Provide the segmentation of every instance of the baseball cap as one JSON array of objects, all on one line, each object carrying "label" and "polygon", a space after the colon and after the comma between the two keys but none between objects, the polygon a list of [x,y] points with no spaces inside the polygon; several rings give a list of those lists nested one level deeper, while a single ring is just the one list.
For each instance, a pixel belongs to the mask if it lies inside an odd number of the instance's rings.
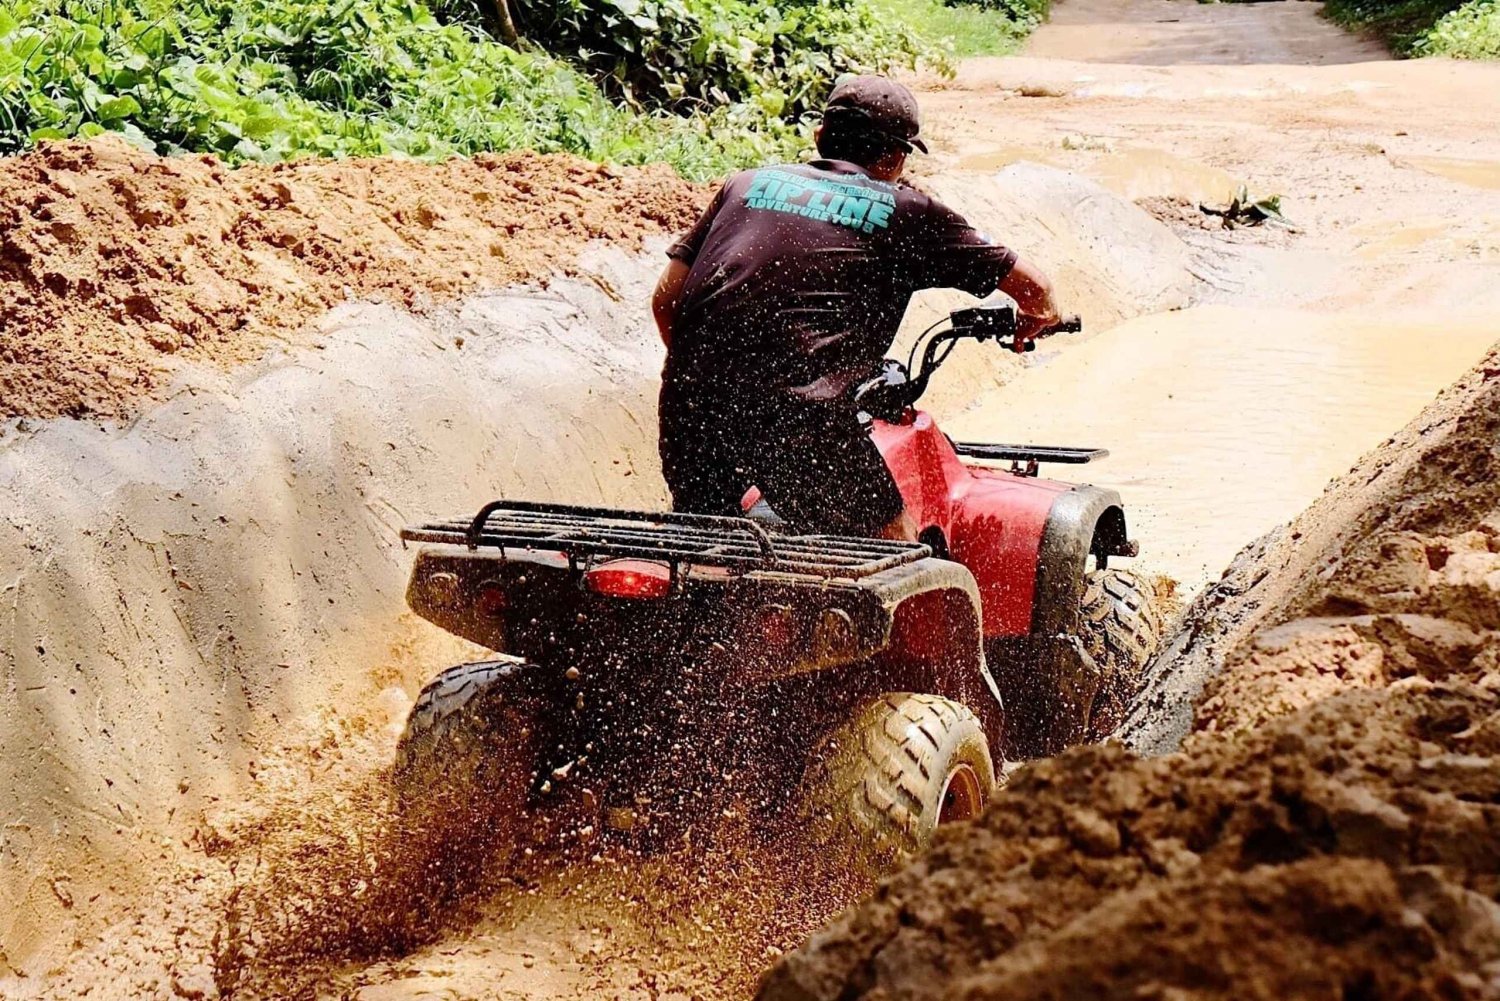
[{"label": "baseball cap", "polygon": [[920,137],[920,112],[916,99],[906,87],[896,81],[877,75],[851,75],[843,78],[837,82],[825,106],[824,116],[844,114],[857,115],[866,119],[871,130],[924,153],[929,151]]}]

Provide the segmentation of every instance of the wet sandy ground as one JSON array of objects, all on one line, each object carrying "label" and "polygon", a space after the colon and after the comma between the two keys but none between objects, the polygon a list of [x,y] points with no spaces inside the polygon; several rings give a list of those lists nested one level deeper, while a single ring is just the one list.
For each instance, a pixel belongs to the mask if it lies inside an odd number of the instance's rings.
[{"label": "wet sandy ground", "polygon": [[[954,429],[999,438],[1098,443],[1116,451],[1097,477],[1124,490],[1145,550],[1189,584],[1213,574],[1224,553],[1308,502],[1324,480],[1413,415],[1434,389],[1473,361],[1493,334],[1473,330],[1472,317],[1497,303],[1496,189],[1489,183],[1499,158],[1500,77],[1489,67],[1369,62],[1369,48],[1317,19],[1311,4],[1200,5],[1183,0],[1065,1],[1024,58],[973,63],[956,82],[924,98],[939,146],[933,167],[979,178],[1018,159],[1039,159],[1082,172],[1131,197],[1222,197],[1225,178],[1281,194],[1301,234],[1225,236],[1170,222],[1193,252],[1202,308],[1143,319],[1036,359],[1038,368],[985,400]],[[766,911],[741,905],[729,887],[693,911],[642,918],[625,898],[590,892],[593,862],[561,886],[537,885],[538,906],[496,898],[458,932],[404,956],[310,964],[299,973],[311,996],[387,1001],[403,998],[742,997],[774,953],[743,950]],[[169,886],[97,948],[84,948],[42,991],[56,997],[213,996],[217,988],[193,951],[212,935],[214,915],[184,916],[184,892]],[[384,719],[316,752],[318,767],[292,767],[297,775],[368,769],[387,758],[395,737]],[[180,880],[216,880],[187,868]],[[164,962],[181,973],[143,973]]]},{"label": "wet sandy ground", "polygon": [[[1473,364],[1500,333],[1500,132],[1500,67],[1439,61],[1394,62],[1322,20],[1312,3],[1198,5],[1164,0],[1067,0],[1018,59],[972,61],[952,87],[925,97],[939,142],[934,177],[994,173],[1029,161],[1078,172],[1156,212],[1191,248],[1197,308],[1135,319],[1080,343],[1056,343],[1031,358],[1034,372],[982,397],[970,412],[948,423],[967,438],[1107,446],[1114,455],[1088,471],[1057,468],[1051,474],[1116,485],[1126,499],[1147,567],[1176,577],[1189,593],[1216,577],[1240,546],[1303,509],[1321,490]],[[1222,206],[1242,184],[1256,197],[1278,193],[1294,229],[1208,230],[1198,204]],[[1087,314],[1087,301],[1065,304]]]}]

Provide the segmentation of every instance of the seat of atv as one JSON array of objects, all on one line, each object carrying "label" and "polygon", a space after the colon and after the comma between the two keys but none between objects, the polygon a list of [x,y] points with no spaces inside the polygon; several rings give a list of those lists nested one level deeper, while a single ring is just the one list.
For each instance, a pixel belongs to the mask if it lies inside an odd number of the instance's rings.
[{"label": "seat of atv", "polygon": [[789,530],[789,524],[761,497],[744,513],[747,518],[762,525],[769,531],[786,534]]}]

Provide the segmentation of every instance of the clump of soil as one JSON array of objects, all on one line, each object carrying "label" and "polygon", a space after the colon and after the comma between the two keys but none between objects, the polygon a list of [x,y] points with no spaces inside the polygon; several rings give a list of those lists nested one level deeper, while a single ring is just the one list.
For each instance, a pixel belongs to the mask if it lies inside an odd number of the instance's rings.
[{"label": "clump of soil", "polygon": [[773,972],[761,996],[766,999],[905,998],[1118,998],[1481,997],[1500,960],[1500,846],[1491,833],[1500,816],[1500,696],[1473,684],[1418,682],[1397,693],[1344,694],[1238,740],[1206,741],[1191,755],[1140,760],[1116,745],[1078,749],[1024,771],[978,824],[953,836]]},{"label": "clump of soil", "polygon": [[432,164],[393,160],[321,161],[229,168],[211,156],[161,158],[108,138],[46,145],[32,153],[0,162],[0,416],[128,416],[140,401],[160,392],[175,357],[224,365],[254,359],[313,317],[346,298],[379,299],[411,307],[490,287],[569,274],[583,245],[596,239],[631,248],[644,238],[685,228],[696,215],[701,192],[667,168],[615,169],[563,155],[489,154]]},{"label": "clump of soil", "polygon": [[1116,745],[1078,749],[1023,770],[978,824],[949,834],[934,851],[771,972],[760,995],[769,1001],[869,998],[1500,998],[1500,608],[1500,356],[1495,354],[1280,533],[1245,552],[1225,578],[1192,608],[1168,673],[1194,669],[1211,674],[1182,752],[1146,760]]}]

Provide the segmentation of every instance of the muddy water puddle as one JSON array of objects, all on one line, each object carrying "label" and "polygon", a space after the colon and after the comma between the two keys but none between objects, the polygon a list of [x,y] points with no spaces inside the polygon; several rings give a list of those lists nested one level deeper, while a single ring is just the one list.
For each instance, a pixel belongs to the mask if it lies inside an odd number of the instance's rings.
[{"label": "muddy water puddle", "polygon": [[[1011,145],[968,154],[955,163],[958,170],[993,171],[1023,161],[1077,171],[1125,199],[1136,200],[1151,197],[1176,197],[1211,203],[1228,202],[1240,186],[1240,181],[1224,170],[1155,148],[1134,146],[1116,148],[1107,138],[1088,136],[1067,136],[1058,147]],[[1073,154],[1088,153],[1087,162],[1079,163]]]},{"label": "muddy water puddle", "polygon": [[1374,317],[1215,306],[1138,318],[1093,338],[1039,353],[1028,376],[989,394],[951,424],[956,436],[979,440],[1106,447],[1112,456],[1088,468],[1055,467],[1043,473],[1117,488],[1125,499],[1133,536],[1141,541],[1144,567],[1173,576],[1190,592],[1215,578],[1243,545],[1306,508],[1328,482],[1401,426],[1472,365],[1500,335],[1500,318],[1405,323]]},{"label": "muddy water puddle", "polygon": [[1431,156],[1400,156],[1391,159],[1396,166],[1418,169],[1468,186],[1487,189],[1500,190],[1500,161]]}]

